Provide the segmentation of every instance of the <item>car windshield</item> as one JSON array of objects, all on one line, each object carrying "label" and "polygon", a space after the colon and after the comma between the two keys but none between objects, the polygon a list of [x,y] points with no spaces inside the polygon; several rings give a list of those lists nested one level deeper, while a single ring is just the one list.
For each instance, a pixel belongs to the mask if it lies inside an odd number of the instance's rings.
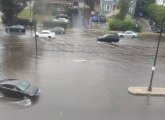
[{"label": "car windshield", "polygon": [[110,36],[110,34],[107,34],[102,37],[105,37]]},{"label": "car windshield", "polygon": [[20,84],[18,86],[19,89],[23,91],[24,91],[31,85],[29,83],[22,81],[24,82],[20,82]]}]

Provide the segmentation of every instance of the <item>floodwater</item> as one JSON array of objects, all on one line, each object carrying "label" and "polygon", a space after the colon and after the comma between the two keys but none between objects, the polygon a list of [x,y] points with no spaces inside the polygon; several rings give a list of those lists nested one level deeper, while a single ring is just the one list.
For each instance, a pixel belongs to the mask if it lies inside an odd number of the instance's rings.
[{"label": "floodwater", "polygon": [[[119,43],[114,44],[106,43],[98,43],[96,40],[97,34],[94,34],[97,29],[92,32],[87,31],[83,28],[71,28],[67,29],[66,34],[57,36],[57,38],[49,40],[45,39],[38,39],[38,50],[36,56],[35,46],[35,42],[31,35],[30,31],[25,35],[9,35],[2,33],[2,37],[0,39],[0,75],[1,79],[10,78],[14,78],[26,80],[31,83],[37,85],[42,91],[38,100],[34,102],[30,100],[13,100],[0,96],[0,115],[2,120],[12,120],[10,119],[18,120],[22,119],[27,120],[103,120],[163,120],[164,119],[165,103],[164,105],[165,97],[135,96],[129,94],[127,89],[131,86],[148,86],[151,74],[151,67],[153,63],[157,42],[156,40],[126,39],[127,38],[121,39]],[[161,42],[157,65],[153,83],[153,86],[161,87],[165,86],[164,78],[165,64],[164,65],[165,58],[164,53],[165,43]]]}]

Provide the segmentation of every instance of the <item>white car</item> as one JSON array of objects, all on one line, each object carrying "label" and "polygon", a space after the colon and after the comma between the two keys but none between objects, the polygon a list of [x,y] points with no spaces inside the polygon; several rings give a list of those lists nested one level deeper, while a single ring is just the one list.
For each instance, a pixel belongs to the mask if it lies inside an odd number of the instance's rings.
[{"label": "white car", "polygon": [[70,23],[70,20],[69,20],[65,18],[59,18],[57,19],[53,19],[54,22],[61,22]]},{"label": "white car", "polygon": [[47,38],[52,39],[50,38],[55,38],[56,37],[55,33],[50,31],[51,30],[43,30],[40,32],[36,32],[36,37]]},{"label": "white car", "polygon": [[133,38],[137,37],[138,35],[138,33],[131,31],[127,31],[123,32],[119,32],[118,35],[120,38],[126,37]]}]

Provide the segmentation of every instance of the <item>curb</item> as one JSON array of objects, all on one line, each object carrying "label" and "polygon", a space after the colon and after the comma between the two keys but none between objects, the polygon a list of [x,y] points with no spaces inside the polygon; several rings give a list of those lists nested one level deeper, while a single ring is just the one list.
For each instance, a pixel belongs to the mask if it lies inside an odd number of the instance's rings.
[{"label": "curb", "polygon": [[152,91],[148,91],[148,87],[129,87],[128,90],[129,93],[133,95],[135,95],[139,96],[137,95],[142,96],[156,96],[165,97],[165,88],[161,87],[156,88],[158,87],[154,87],[153,86]]}]

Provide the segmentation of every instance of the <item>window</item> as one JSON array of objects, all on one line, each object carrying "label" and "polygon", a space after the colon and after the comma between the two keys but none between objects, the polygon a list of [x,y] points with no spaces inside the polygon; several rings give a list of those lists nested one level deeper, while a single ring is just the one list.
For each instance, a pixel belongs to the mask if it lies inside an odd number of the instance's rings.
[{"label": "window", "polygon": [[18,86],[19,89],[23,91],[27,89],[30,85],[29,83],[25,82],[21,82]]},{"label": "window", "polygon": [[4,88],[9,89],[13,89],[15,87],[11,85],[2,85]]},{"label": "window", "polygon": [[103,8],[105,11],[110,11],[112,9],[112,5],[104,5]]}]

